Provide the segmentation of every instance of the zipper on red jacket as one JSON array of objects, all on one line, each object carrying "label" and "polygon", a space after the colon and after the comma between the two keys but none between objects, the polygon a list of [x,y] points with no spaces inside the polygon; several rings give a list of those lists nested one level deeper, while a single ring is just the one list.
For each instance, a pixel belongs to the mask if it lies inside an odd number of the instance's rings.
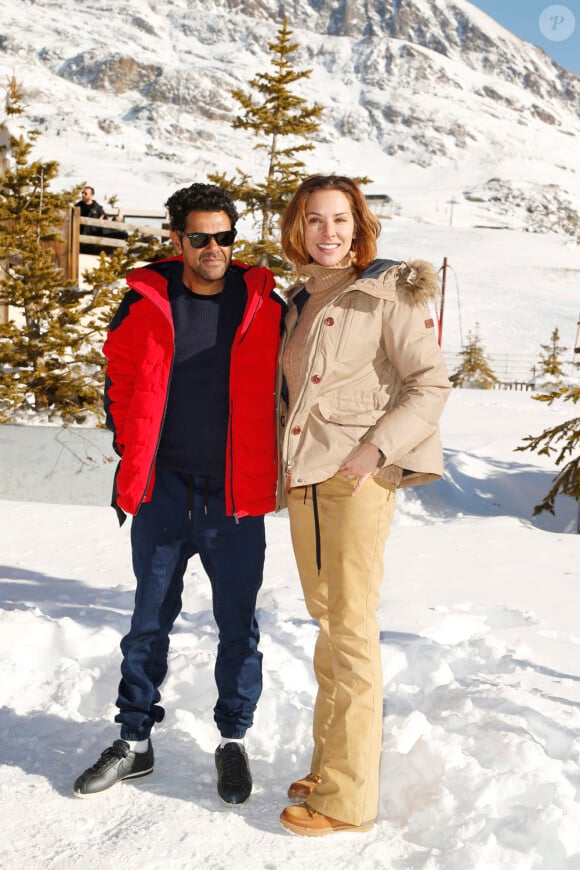
[{"label": "zipper on red jacket", "polygon": [[233,473],[233,411],[231,397],[230,395],[230,402],[229,409],[230,413],[228,425],[229,433],[228,431],[230,450],[230,496],[232,508],[232,515],[236,524],[239,524],[239,519],[236,512],[234,496]]}]

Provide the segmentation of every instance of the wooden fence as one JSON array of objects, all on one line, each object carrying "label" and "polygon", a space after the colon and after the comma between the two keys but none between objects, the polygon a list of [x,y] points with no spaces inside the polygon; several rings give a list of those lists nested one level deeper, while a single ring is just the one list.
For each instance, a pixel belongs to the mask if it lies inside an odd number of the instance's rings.
[{"label": "wooden fence", "polygon": [[[527,391],[536,389],[536,382],[539,376],[538,366],[539,356],[537,355],[514,353],[505,353],[495,354],[491,353],[486,355],[490,368],[498,379],[495,389],[506,390],[516,390]],[[445,359],[450,374],[457,370],[463,361],[460,352],[444,352]]]},{"label": "wooden fence", "polygon": [[[157,237],[163,240],[169,239],[170,232],[165,222],[165,213],[135,210],[126,216],[138,220],[152,218],[162,221],[162,225],[145,224],[112,218],[107,220],[81,217],[80,208],[73,206],[65,213],[61,229],[61,239],[54,243],[56,259],[67,280],[79,281],[79,254],[84,252],[89,253],[97,253],[102,250],[107,251],[126,246],[126,239],[118,236],[129,236],[136,230],[144,237]],[[81,233],[81,227],[86,227],[90,231]],[[96,232],[90,232],[93,227]]]}]

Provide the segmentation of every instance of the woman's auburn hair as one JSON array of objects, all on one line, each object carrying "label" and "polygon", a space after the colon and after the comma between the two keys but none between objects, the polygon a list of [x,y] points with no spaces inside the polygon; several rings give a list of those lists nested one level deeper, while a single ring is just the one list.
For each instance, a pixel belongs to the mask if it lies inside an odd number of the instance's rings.
[{"label": "woman's auburn hair", "polygon": [[314,260],[305,248],[306,209],[308,197],[315,192],[327,190],[336,190],[342,192],[349,199],[354,221],[354,235],[352,245],[353,265],[360,274],[375,258],[377,250],[377,239],[381,230],[380,220],[370,211],[365,198],[356,181],[346,176],[330,175],[314,175],[305,179],[294,193],[281,218],[281,241],[283,250],[287,258],[297,270]]}]

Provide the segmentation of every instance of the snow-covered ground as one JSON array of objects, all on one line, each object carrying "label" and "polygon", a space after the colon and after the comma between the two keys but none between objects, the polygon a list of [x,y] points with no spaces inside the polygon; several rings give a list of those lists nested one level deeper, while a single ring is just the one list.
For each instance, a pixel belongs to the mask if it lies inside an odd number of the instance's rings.
[{"label": "snow-covered ground", "polygon": [[4,698],[0,714],[0,815],[3,834],[1,868],[190,870],[273,870],[304,867],[415,870],[578,870],[580,865],[580,539],[575,532],[576,504],[561,497],[555,518],[530,516],[555,474],[549,459],[513,451],[523,438],[572,415],[570,405],[544,406],[525,393],[463,390],[452,393],[443,423],[447,471],[443,482],[402,494],[387,551],[381,618],[384,671],[384,730],[379,821],[371,834],[342,834],[316,841],[290,836],[277,823],[289,781],[308,770],[314,685],[311,658],[316,629],[305,610],[291,550],[287,517],[267,517],[268,549],[265,583],[259,601],[264,659],[264,692],[247,742],[256,787],[246,806],[228,810],[216,797],[213,753],[218,738],[213,724],[215,635],[207,580],[197,559],[190,562],[182,611],[172,639],[169,675],[162,690],[167,716],[155,732],[155,774],[134,784],[123,784],[96,800],[80,802],[72,797],[72,781],[118,734],[112,722],[119,664],[119,642],[131,614],[133,590],[127,527],[120,531],[111,509],[0,501],[3,541],[0,652]]},{"label": "snow-covered ground", "polygon": [[533,234],[511,230],[445,226],[444,221],[429,223],[396,217],[383,220],[382,234],[379,239],[379,256],[396,259],[419,258],[428,259],[440,270],[445,256],[448,262],[442,345],[444,351],[455,352],[462,348],[469,333],[478,329],[486,352],[498,354],[528,354],[538,361],[542,345],[549,345],[552,330],[558,326],[561,345],[567,349],[561,360],[567,362],[572,358],[580,315],[580,249],[576,240],[553,234]]}]

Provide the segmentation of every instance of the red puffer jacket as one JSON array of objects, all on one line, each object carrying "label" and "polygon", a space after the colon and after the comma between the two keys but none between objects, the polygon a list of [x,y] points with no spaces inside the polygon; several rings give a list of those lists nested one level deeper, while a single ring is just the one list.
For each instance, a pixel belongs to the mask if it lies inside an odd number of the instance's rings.
[{"label": "red puffer jacket", "polygon": [[[167,288],[170,272],[181,267],[182,257],[175,257],[133,270],[126,278],[130,288],[111,323],[103,351],[107,359],[105,398],[107,425],[114,433],[114,446],[121,458],[115,480],[113,504],[123,522],[124,512],[136,514],[142,502],[150,499],[155,480],[155,460],[163,423],[174,356],[174,331]],[[226,465],[226,513],[239,517],[263,514],[274,509],[277,474],[275,407],[275,374],[283,311],[283,301],[273,293],[274,279],[269,269],[234,263],[243,269],[248,298],[243,318],[232,345],[230,372],[230,403]]]}]

